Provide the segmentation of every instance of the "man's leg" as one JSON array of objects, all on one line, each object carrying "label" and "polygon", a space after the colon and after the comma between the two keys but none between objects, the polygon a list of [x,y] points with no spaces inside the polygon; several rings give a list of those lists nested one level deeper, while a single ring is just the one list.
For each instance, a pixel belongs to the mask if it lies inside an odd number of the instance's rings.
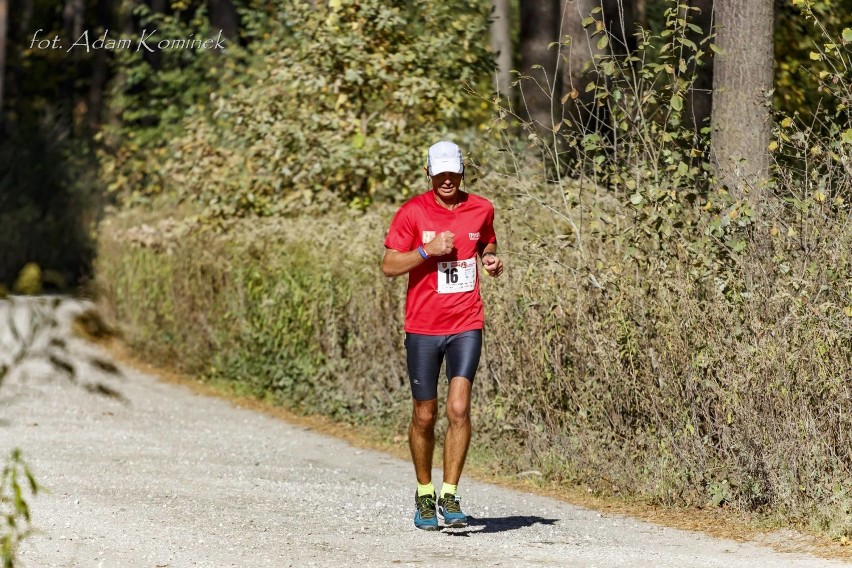
[{"label": "man's leg", "polygon": [[438,496],[438,514],[443,518],[445,527],[467,527],[468,520],[460,505],[460,500],[457,494],[457,487],[464,464],[471,437],[470,413],[471,381],[462,375],[451,378],[447,403],[447,413],[449,425],[444,445],[444,481]]},{"label": "man's leg", "polygon": [[409,444],[418,484],[427,486],[431,481],[432,460],[435,441],[434,430],[437,414],[437,398],[430,400],[421,401],[414,399],[413,404],[413,410],[411,423],[409,429]]},{"label": "man's leg", "polygon": [[471,437],[470,409],[472,386],[481,353],[482,337],[482,330],[472,330],[452,336],[448,341],[446,356],[449,391],[447,399],[447,414],[449,425],[444,445],[444,482],[438,496],[438,512],[447,527],[466,527],[468,520],[460,506],[460,500],[457,494],[457,487],[465,461]]},{"label": "man's leg", "polygon": [[444,484],[457,485],[461,476],[471,438],[470,408],[472,385],[471,381],[464,377],[458,376],[451,379],[447,404],[447,416],[449,425],[444,446]]},{"label": "man's leg", "polygon": [[412,418],[409,428],[409,445],[418,483],[415,499],[415,510],[414,523],[417,528],[425,530],[438,530],[438,522],[436,511],[435,491],[431,479],[431,468],[435,441],[434,430],[437,414],[437,380],[442,358],[443,338],[411,334],[407,334],[406,339],[409,378],[412,391],[413,405]]},{"label": "man's leg", "polygon": [[448,341],[446,353],[447,375],[449,382],[449,391],[446,410],[449,425],[444,445],[444,484],[456,486],[461,476],[471,438],[470,408],[472,387],[481,354],[482,330],[472,330],[452,336]]}]

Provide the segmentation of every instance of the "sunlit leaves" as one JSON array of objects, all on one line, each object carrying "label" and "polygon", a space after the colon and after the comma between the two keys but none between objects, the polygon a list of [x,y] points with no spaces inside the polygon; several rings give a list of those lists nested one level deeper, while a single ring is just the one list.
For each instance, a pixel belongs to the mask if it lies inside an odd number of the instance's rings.
[{"label": "sunlit leaves", "polygon": [[129,169],[159,172],[156,185],[133,179],[134,190],[151,194],[155,188],[207,204],[207,212],[218,218],[252,213],[266,215],[328,193],[352,203],[366,204],[375,199],[391,199],[417,192],[423,149],[450,129],[459,137],[489,113],[465,94],[466,86],[487,82],[492,62],[486,49],[488,20],[484,5],[371,0],[364,2],[333,1],[327,7],[287,0],[274,19],[258,21],[252,58],[237,63],[238,69],[221,80],[211,112],[172,121],[171,128],[185,131],[184,136],[168,136],[169,152],[155,160],[144,144],[131,152],[135,161],[123,163]]}]

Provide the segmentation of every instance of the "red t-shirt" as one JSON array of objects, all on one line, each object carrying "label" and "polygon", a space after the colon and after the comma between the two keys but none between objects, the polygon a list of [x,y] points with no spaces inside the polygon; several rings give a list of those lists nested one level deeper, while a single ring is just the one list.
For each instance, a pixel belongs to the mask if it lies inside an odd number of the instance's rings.
[{"label": "red t-shirt", "polygon": [[438,257],[430,257],[410,272],[406,302],[405,332],[429,335],[448,335],[483,328],[484,311],[479,289],[479,274],[478,251],[487,244],[497,242],[493,228],[494,210],[490,200],[461,191],[461,203],[451,211],[437,203],[433,191],[430,190],[407,201],[395,215],[385,240],[385,247],[401,252],[409,252],[427,243],[444,230],[454,233],[454,248],[450,254]]}]

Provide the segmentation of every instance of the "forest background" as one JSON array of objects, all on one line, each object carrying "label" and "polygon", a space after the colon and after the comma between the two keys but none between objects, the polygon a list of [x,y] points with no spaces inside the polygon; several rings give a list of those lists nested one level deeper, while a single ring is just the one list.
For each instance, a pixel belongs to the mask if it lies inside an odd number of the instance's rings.
[{"label": "forest background", "polygon": [[[401,336],[404,283],[379,276],[383,236],[396,205],[428,187],[422,171],[426,146],[449,137],[466,150],[468,188],[494,201],[506,277],[483,283],[489,333],[473,406],[476,460],[497,471],[666,505],[727,507],[845,539],[852,535],[852,426],[849,384],[852,354],[850,49],[851,0],[530,1],[228,0],[192,1],[0,0],[0,294],[76,289],[98,296],[139,355],[305,413],[376,428],[380,435],[403,444],[410,406]],[[226,49],[137,49],[139,38],[153,29],[159,39],[225,38]],[[107,48],[107,39],[130,39],[130,46]]]}]

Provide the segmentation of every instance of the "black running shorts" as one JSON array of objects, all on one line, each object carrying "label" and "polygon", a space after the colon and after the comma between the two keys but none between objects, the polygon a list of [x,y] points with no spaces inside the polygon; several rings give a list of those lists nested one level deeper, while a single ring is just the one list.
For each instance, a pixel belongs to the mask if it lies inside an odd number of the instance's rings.
[{"label": "black running shorts", "polygon": [[455,334],[438,336],[406,333],[405,346],[407,350],[407,359],[409,378],[413,397],[417,400],[429,400],[437,398],[437,382],[441,365],[446,355],[446,376],[448,381],[455,377],[463,377],[473,382],[480,358],[482,343],[482,330],[473,330]]}]

